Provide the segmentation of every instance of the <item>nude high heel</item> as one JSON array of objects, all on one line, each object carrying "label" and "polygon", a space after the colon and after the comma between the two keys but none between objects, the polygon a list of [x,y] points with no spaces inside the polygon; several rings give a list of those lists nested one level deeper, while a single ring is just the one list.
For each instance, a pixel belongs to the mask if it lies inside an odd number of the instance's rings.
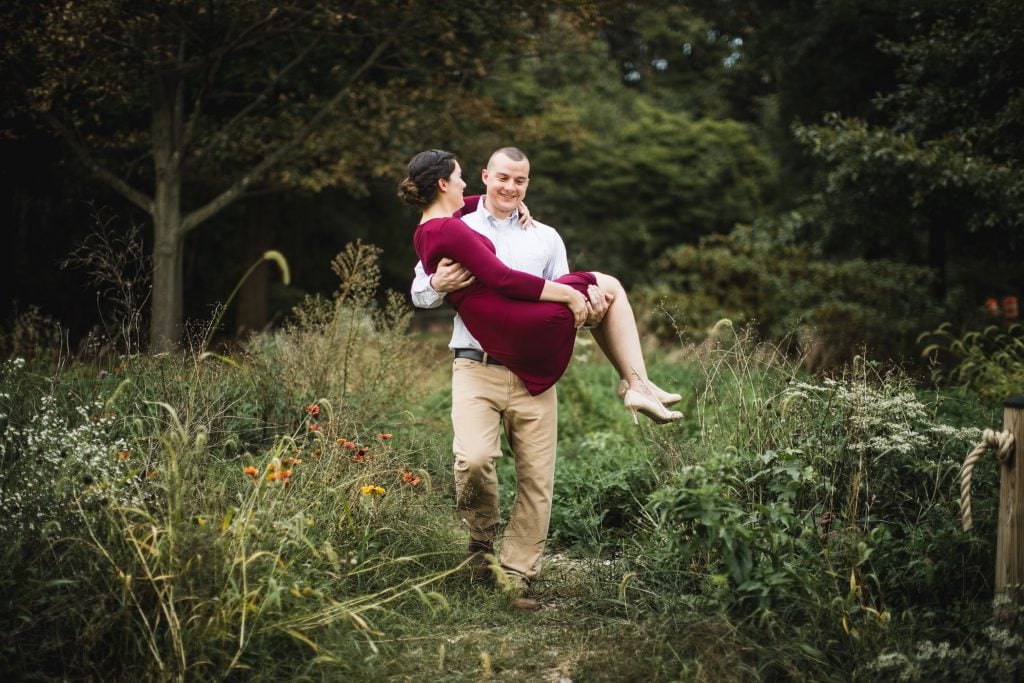
[{"label": "nude high heel", "polygon": [[[666,392],[656,386],[648,384],[648,386],[656,398],[665,406],[670,406],[682,400],[682,396],[677,393],[672,393]],[[630,388],[627,380],[621,379],[619,383],[617,392],[620,399],[624,399],[626,391]]]},{"label": "nude high heel", "polygon": [[661,424],[679,420],[684,415],[680,412],[669,410],[662,404],[636,391],[627,389],[624,394],[623,400],[626,408],[632,413],[634,424],[639,425],[637,413],[639,411],[657,423]]}]

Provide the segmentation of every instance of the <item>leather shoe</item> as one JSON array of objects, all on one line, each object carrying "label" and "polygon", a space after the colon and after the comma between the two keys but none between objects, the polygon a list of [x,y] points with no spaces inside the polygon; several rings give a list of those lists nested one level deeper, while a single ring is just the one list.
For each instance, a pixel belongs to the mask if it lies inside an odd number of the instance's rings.
[{"label": "leather shoe", "polygon": [[508,583],[504,588],[507,594],[512,598],[511,605],[515,610],[527,612],[537,611],[541,608],[541,604],[536,598],[532,597],[528,580],[518,575],[507,575]]},{"label": "leather shoe", "polygon": [[471,540],[469,543],[467,565],[472,580],[490,580],[493,576],[492,564],[494,556],[494,550],[492,542],[486,541]]}]

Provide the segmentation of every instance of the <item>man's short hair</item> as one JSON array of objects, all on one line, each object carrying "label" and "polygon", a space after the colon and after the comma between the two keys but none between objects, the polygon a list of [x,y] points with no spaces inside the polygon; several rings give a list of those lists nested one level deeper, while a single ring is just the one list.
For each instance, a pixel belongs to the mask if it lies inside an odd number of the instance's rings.
[{"label": "man's short hair", "polygon": [[489,160],[488,165],[490,164],[490,160],[493,160],[495,156],[501,154],[509,158],[510,160],[518,162],[519,161],[528,160],[526,154],[521,150],[512,146],[508,146],[499,149],[493,152]]}]

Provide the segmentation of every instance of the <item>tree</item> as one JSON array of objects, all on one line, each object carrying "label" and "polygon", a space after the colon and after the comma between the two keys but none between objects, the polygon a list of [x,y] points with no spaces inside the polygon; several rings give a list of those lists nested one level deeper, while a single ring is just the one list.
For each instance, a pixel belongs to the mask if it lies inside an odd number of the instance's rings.
[{"label": "tree", "polygon": [[[646,279],[652,272],[644,266],[665,249],[683,242],[696,242],[701,235],[732,230],[735,224],[755,220],[774,184],[775,168],[752,126],[734,120],[698,117],[669,105],[670,98],[639,93],[623,79],[618,59],[609,60],[608,28],[597,34],[553,21],[534,43],[536,54],[526,53],[515,63],[494,64],[491,79],[478,85],[510,119],[519,122],[514,139],[531,157],[531,186],[527,204],[538,219],[556,226],[565,240],[575,268],[608,270],[630,283]],[[481,146],[469,157],[484,159],[494,143],[481,136]],[[678,101],[689,101],[689,95],[681,92]]]},{"label": "tree", "polygon": [[66,143],[89,173],[147,214],[153,224],[150,344],[156,350],[171,348],[178,341],[182,314],[182,245],[184,237],[228,206],[267,184],[316,190],[330,186],[360,187],[366,177],[389,172],[418,145],[450,143],[454,124],[471,104],[451,94],[486,71],[477,55],[503,50],[521,23],[538,20],[523,9],[544,9],[545,3],[490,2],[470,8],[454,2],[356,0],[339,5],[306,0],[284,3],[267,0],[198,3],[187,0],[95,0],[83,3],[52,0],[14,10],[2,21],[4,70],[18,77],[20,104]]},{"label": "tree", "polygon": [[888,253],[928,263],[939,277],[938,293],[944,296],[949,256],[964,264],[975,251],[988,266],[971,280],[992,276],[992,265],[1019,251],[1024,217],[1024,94],[1024,7],[1011,0],[970,3],[946,0],[901,5],[902,22],[912,27],[907,36],[879,43],[898,63],[894,88],[877,96],[871,120],[832,114],[821,125],[796,127],[798,137],[826,166],[820,180],[819,215],[826,245],[876,255]]}]

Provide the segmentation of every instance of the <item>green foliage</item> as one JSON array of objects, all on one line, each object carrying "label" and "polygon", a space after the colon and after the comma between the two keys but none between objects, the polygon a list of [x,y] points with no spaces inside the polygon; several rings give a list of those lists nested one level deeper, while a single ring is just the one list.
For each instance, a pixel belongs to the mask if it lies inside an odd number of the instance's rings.
[{"label": "green foliage", "polygon": [[[940,319],[941,309],[928,302],[932,276],[926,269],[885,260],[868,261],[862,260],[834,261],[821,258],[808,249],[771,241],[758,229],[743,228],[727,236],[706,237],[697,246],[681,245],[665,253],[655,264],[658,284],[637,291],[634,297],[646,314],[645,323],[665,338],[683,333],[700,341],[715,322],[724,318],[755,325],[761,336],[783,345],[791,335],[808,368],[837,366],[867,349],[871,357],[893,359],[913,357],[917,333]],[[655,314],[659,308],[669,314],[669,320]]]},{"label": "green foliage", "polygon": [[1024,326],[1013,324],[1008,326],[990,325],[979,331],[972,330],[956,335],[951,324],[943,323],[936,330],[920,334],[918,341],[926,345],[921,353],[935,362],[940,379],[950,384],[968,387],[990,403],[997,404],[1008,398],[1019,394],[1024,383]]},{"label": "green foliage", "polygon": [[578,551],[588,550],[592,551],[619,544],[635,531],[635,525],[641,516],[642,504],[654,481],[645,449],[634,440],[614,431],[595,431],[586,435],[573,451],[571,456],[561,452],[555,479],[554,498],[557,503],[552,512],[550,537],[557,543],[576,547]]},{"label": "green foliage", "polygon": [[444,605],[430,587],[458,568],[433,546],[458,547],[444,523],[424,533],[424,520],[409,511],[437,506],[432,463],[423,457],[421,441],[399,430],[409,419],[399,415],[408,391],[407,376],[381,375],[378,359],[396,350],[418,357],[404,333],[409,311],[392,300],[393,310],[378,312],[373,305],[378,250],[356,243],[339,258],[339,273],[345,276],[339,297],[322,320],[298,319],[289,332],[307,353],[350,348],[348,372],[289,365],[290,342],[258,340],[237,360],[199,354],[193,357],[127,358],[110,371],[82,378],[77,369],[48,376],[29,371],[25,360],[13,359],[0,366],[0,504],[6,547],[0,579],[0,599],[7,606],[0,627],[8,638],[0,653],[3,670],[20,675],[80,676],[94,670],[116,678],[184,678],[187,674],[220,677],[258,668],[289,679],[294,662],[274,660],[281,642],[295,643],[324,665],[345,660],[344,652],[375,636],[370,617],[395,601],[422,600],[433,609]]},{"label": "green foliage", "polygon": [[[569,247],[574,267],[610,271],[627,282],[644,279],[642,265],[667,248],[712,233],[730,231],[735,223],[752,221],[764,208],[774,190],[776,167],[754,127],[732,119],[712,117],[693,101],[704,99],[696,82],[689,79],[686,92],[670,92],[668,87],[640,94],[624,85],[617,65],[609,62],[604,41],[568,22],[555,22],[539,37],[534,58],[510,64],[498,63],[492,73],[494,84],[480,83],[481,92],[494,99],[497,113],[523,119],[512,142],[525,149],[531,160],[530,210],[537,218],[558,228]],[[613,7],[610,14],[642,14],[629,20],[644,24],[640,32],[656,31],[654,14],[642,9]],[[510,141],[489,134],[476,140],[467,152],[482,158],[497,146]],[[677,7],[672,18],[688,36],[698,32],[698,21]],[[606,39],[627,41],[629,23],[607,28]],[[699,46],[700,59],[714,59]],[[711,46],[710,52],[717,54],[722,46]]]},{"label": "green foliage", "polygon": [[[735,224],[756,218],[772,188],[774,167],[748,126],[729,120],[695,119],[654,107],[641,97],[617,103],[614,118],[620,122],[610,130],[569,140],[553,131],[538,140],[533,154],[535,213],[558,226],[568,244],[574,245],[574,261],[579,267],[604,269],[618,274],[623,280],[643,279],[638,265],[652,260],[666,248],[710,234],[730,231]],[[589,106],[608,108],[608,103],[589,104],[592,100],[565,103],[563,112],[571,121],[582,122],[592,118]]]},{"label": "green foliage", "polygon": [[[860,362],[839,378],[816,380],[801,378],[795,366],[771,347],[754,345],[743,334],[732,338],[724,327],[697,355],[706,375],[698,404],[699,441],[679,450],[679,464],[662,473],[643,510],[644,530],[623,552],[623,571],[633,577],[625,591],[649,610],[672,611],[670,594],[713,596],[730,614],[755,616],[758,627],[777,634],[789,647],[798,641],[805,666],[851,671],[864,653],[880,653],[891,641],[894,615],[984,599],[990,590],[997,484],[995,471],[982,471],[976,500],[984,507],[985,528],[966,538],[957,526],[959,460],[980,436],[976,424],[962,427],[945,416],[944,401],[919,399],[907,377],[881,372],[875,364]],[[956,418],[978,420],[978,411]]]},{"label": "green foliage", "polygon": [[957,276],[975,288],[984,284],[1013,282],[1014,264],[1019,261],[1020,227],[1024,222],[1024,176],[1021,172],[1021,112],[1019,88],[1024,41],[1020,31],[1005,28],[1022,24],[1021,4],[1007,0],[975,4],[945,0],[899,4],[890,30],[877,46],[895,60],[894,82],[875,97],[875,111],[854,116],[830,113],[821,125],[794,124],[795,136],[808,152],[824,163],[817,185],[815,228],[829,251],[845,255],[888,255],[913,262],[927,261],[944,286],[948,262],[964,264]]}]

